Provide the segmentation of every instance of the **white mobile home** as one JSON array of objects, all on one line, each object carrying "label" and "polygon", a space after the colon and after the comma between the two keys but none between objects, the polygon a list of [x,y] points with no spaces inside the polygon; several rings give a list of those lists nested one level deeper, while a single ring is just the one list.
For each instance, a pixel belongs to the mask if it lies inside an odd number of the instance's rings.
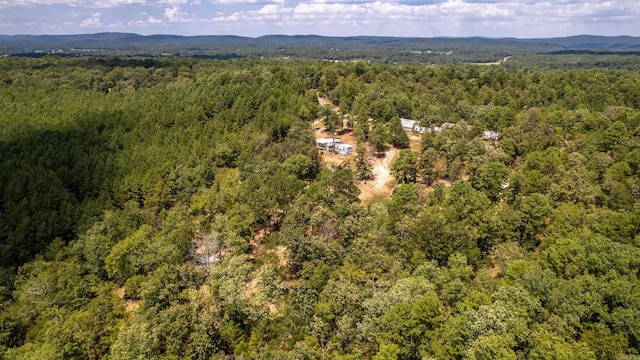
[{"label": "white mobile home", "polygon": [[403,129],[408,132],[413,132],[420,133],[420,134],[424,133],[426,129],[423,127],[419,125],[418,121],[409,119],[402,118],[400,119]]},{"label": "white mobile home", "polygon": [[335,147],[335,152],[342,155],[347,155],[352,153],[354,149],[354,146],[349,144],[337,144]]},{"label": "white mobile home", "polygon": [[316,141],[318,149],[330,151],[334,151],[334,148],[338,145],[342,143],[339,139],[331,138],[320,138],[316,140]]}]

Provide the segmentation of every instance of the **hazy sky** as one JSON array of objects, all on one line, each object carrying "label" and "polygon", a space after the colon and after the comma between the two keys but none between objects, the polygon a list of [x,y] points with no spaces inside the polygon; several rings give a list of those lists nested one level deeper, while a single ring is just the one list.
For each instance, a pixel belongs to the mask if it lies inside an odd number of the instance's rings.
[{"label": "hazy sky", "polygon": [[0,0],[0,34],[66,34],[108,32],[133,32],[141,34],[215,35],[226,34],[257,36],[268,34],[313,34],[339,36],[360,35],[417,36],[422,37],[445,36],[478,36],[531,38],[575,35],[579,34],[640,36],[640,0],[360,0]]}]

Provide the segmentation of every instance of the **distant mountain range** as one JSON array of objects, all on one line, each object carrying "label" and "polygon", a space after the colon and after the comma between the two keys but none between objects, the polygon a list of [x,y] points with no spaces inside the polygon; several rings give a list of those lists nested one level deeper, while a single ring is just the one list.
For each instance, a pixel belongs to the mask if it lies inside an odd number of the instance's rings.
[{"label": "distant mountain range", "polygon": [[81,55],[142,55],[153,56],[170,55],[224,58],[234,57],[283,56],[341,59],[369,56],[379,51],[438,56],[453,54],[467,56],[475,55],[481,62],[485,57],[489,60],[498,56],[534,52],[582,51],[587,50],[597,51],[634,52],[640,51],[640,37],[620,36],[599,36],[585,35],[555,38],[528,39],[508,38],[449,38],[445,37],[427,38],[378,37],[372,36],[342,37],[330,37],[311,35],[298,35],[294,36],[272,35],[255,38],[235,36],[199,36],[153,35],[145,36],[132,33],[99,33],[76,35],[0,35],[0,55],[30,54],[34,56],[38,54]]}]

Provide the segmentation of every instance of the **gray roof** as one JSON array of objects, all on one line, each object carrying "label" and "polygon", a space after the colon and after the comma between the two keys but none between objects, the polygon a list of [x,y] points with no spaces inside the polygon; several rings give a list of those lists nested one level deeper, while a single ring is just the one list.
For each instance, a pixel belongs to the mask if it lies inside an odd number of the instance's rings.
[{"label": "gray roof", "polygon": [[418,121],[409,119],[403,118],[401,118],[400,120],[403,127],[409,128],[413,128],[416,124],[417,122]]},{"label": "gray roof", "polygon": [[317,144],[339,144],[341,141],[339,139],[331,138],[318,138],[320,139],[316,139]]}]

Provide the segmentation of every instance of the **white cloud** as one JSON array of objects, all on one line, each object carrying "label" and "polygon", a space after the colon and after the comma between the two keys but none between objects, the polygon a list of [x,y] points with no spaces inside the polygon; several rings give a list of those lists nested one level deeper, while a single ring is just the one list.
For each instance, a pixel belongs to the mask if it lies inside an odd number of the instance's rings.
[{"label": "white cloud", "polygon": [[171,8],[166,8],[164,12],[164,16],[169,22],[174,23],[181,23],[188,22],[192,20],[186,12],[182,12],[178,6],[174,6]]},{"label": "white cloud", "polygon": [[126,24],[129,26],[140,26],[149,25],[160,24],[164,22],[160,19],[157,19],[150,15],[149,16],[146,20],[130,21]]},{"label": "white cloud", "polygon": [[132,5],[144,5],[148,6],[153,5],[185,5],[190,4],[197,5],[201,4],[201,0],[0,0],[0,8],[48,5],[67,5],[73,7],[96,8],[108,8]]},{"label": "white cloud", "polygon": [[302,34],[349,35],[438,36],[469,36],[473,35],[530,37],[559,36],[581,33],[602,34],[626,33],[630,35],[640,35],[640,28],[636,19],[640,18],[640,1],[634,0],[203,0],[0,0],[0,24],[18,24],[13,28],[0,25],[8,32],[47,32],[42,23],[28,27],[22,24],[44,17],[49,25],[58,25],[62,32],[69,29],[65,23],[72,22],[84,29],[96,28],[126,30],[128,26],[143,33],[161,28],[168,33],[233,34],[254,36],[277,33]]},{"label": "white cloud", "polygon": [[222,5],[243,4],[274,4],[272,3],[280,4],[284,3],[284,0],[209,0],[210,3],[216,5]]},{"label": "white cloud", "polygon": [[[438,36],[442,35],[461,36],[481,35],[488,36],[511,36],[532,37],[535,32],[542,33],[547,32],[551,36],[568,35],[582,30],[571,29],[578,23],[585,26],[600,21],[631,20],[635,16],[640,17],[640,4],[624,0],[611,0],[602,2],[598,0],[562,0],[558,2],[527,0],[301,0],[295,7],[289,8],[263,1],[264,6],[257,10],[238,11],[229,15],[217,16],[207,21],[226,25],[228,31],[244,30],[241,24],[252,23],[253,29],[267,33],[282,32],[268,29],[287,29],[292,33],[314,33],[334,35],[353,35],[357,34],[411,36]],[[241,0],[211,0],[217,2],[233,2]],[[598,29],[592,26],[591,33],[598,33]]]},{"label": "white cloud", "polygon": [[80,24],[81,29],[82,28],[94,28],[103,27],[104,25],[102,22],[101,17],[101,13],[99,12],[94,12],[91,17],[83,20]]}]

